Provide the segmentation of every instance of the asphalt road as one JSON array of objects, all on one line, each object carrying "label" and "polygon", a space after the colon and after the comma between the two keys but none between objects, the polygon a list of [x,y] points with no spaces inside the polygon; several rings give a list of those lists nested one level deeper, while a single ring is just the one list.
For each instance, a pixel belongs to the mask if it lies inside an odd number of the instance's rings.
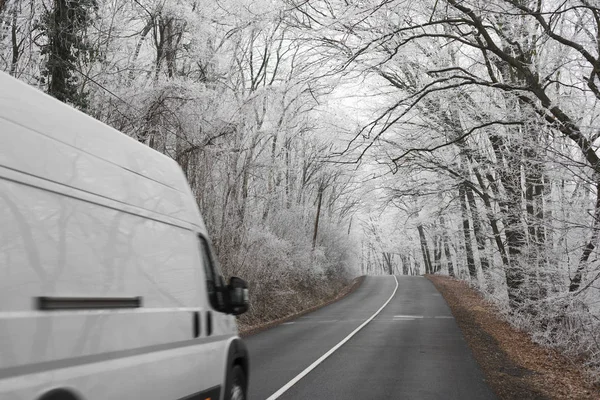
[{"label": "asphalt road", "polygon": [[340,301],[287,323],[245,339],[250,352],[251,368],[249,390],[249,400],[282,399],[413,399],[417,400],[440,399],[483,400],[496,398],[489,388],[445,302],[432,284],[423,277],[397,277],[398,287],[393,276],[368,277],[357,290]]}]

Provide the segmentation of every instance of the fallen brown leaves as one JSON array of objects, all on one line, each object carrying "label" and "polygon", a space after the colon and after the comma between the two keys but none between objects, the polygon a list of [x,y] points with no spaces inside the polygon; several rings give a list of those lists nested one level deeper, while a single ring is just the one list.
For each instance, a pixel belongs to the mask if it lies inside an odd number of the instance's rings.
[{"label": "fallen brown leaves", "polygon": [[529,335],[514,328],[504,319],[496,307],[484,299],[480,293],[468,286],[466,282],[443,276],[427,276],[446,300],[478,363],[482,369],[490,386],[501,399],[600,399],[600,389],[592,386],[587,379],[583,369],[556,351],[545,348],[533,343]]}]

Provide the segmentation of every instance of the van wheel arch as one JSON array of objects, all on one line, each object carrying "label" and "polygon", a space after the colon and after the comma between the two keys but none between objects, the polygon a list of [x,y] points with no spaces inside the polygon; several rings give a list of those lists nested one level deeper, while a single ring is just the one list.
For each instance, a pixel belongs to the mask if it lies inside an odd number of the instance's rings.
[{"label": "van wheel arch", "polygon": [[229,347],[227,362],[226,378],[224,387],[226,395],[232,384],[233,379],[232,374],[235,367],[238,366],[242,369],[246,384],[246,390],[249,379],[249,354],[246,346],[240,338],[233,340]]},{"label": "van wheel arch", "polygon": [[37,399],[39,400],[82,400],[82,398],[71,391],[63,388],[54,389],[47,392]]}]

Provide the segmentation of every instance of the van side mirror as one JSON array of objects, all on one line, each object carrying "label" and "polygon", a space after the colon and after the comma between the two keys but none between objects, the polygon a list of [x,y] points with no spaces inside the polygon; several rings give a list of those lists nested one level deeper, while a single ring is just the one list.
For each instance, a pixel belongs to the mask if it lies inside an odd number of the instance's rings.
[{"label": "van side mirror", "polygon": [[229,285],[227,286],[229,298],[229,308],[228,312],[234,315],[239,315],[244,313],[248,310],[249,306],[249,296],[247,283],[243,279],[236,277],[231,277],[230,280]]}]

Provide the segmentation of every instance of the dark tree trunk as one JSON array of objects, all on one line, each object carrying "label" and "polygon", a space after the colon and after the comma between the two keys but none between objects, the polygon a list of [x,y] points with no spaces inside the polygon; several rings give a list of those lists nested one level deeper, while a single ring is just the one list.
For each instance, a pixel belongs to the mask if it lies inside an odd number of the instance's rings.
[{"label": "dark tree trunk", "polygon": [[433,273],[437,273],[441,270],[441,266],[442,246],[442,238],[441,236],[437,236],[434,241],[434,269]]},{"label": "dark tree trunk", "polygon": [[71,53],[71,43],[67,40],[67,36],[62,32],[64,27],[69,25],[67,6],[66,0],[54,0],[54,8],[52,13],[49,17],[49,23],[51,27],[48,31],[52,33],[48,38],[48,60],[47,64],[48,84],[48,93],[59,100],[65,102],[69,101],[71,92],[68,83],[72,66],[69,65],[72,58]]},{"label": "dark tree trunk", "polygon": [[47,42],[41,46],[41,54],[47,56],[42,74],[47,84],[47,93],[61,101],[73,105],[82,110],[86,110],[88,105],[86,93],[80,91],[77,74],[78,70],[77,62],[93,55],[90,44],[85,38],[85,29],[91,22],[93,12],[97,7],[96,0],[54,0],[52,9],[45,11],[39,26],[40,30],[47,35]]},{"label": "dark tree trunk", "polygon": [[384,264],[387,269],[387,271],[386,271],[389,275],[393,275],[393,269],[392,258],[392,254],[388,252],[383,252],[383,256]]},{"label": "dark tree trunk", "polygon": [[594,218],[592,225],[592,234],[588,242],[585,247],[579,262],[579,264],[575,274],[571,281],[569,288],[569,292],[576,292],[580,287],[583,274],[588,264],[589,258],[596,246],[600,231],[600,181],[596,186],[596,198]]},{"label": "dark tree trunk", "polygon": [[420,275],[421,273],[420,268],[420,264],[417,257],[416,258],[414,253],[413,252],[414,267],[411,273],[411,275]]},{"label": "dark tree trunk", "polygon": [[316,244],[318,232],[320,215],[322,204],[322,199],[324,188],[320,187],[318,192],[317,207],[316,217],[315,220],[313,236],[312,241],[312,248],[314,251]]},{"label": "dark tree trunk", "polygon": [[528,132],[528,139],[524,151],[525,161],[524,165],[525,181],[525,189],[526,219],[529,236],[530,250],[530,263],[537,266],[540,271],[544,266],[544,258],[546,236],[545,232],[544,223],[543,194],[544,196],[543,165],[538,150],[540,144],[536,132]]},{"label": "dark tree trunk", "polygon": [[291,148],[290,150],[291,145],[291,141],[287,140],[284,147],[285,149],[285,163],[286,167],[285,182],[286,209],[290,209],[292,204],[291,187],[292,183],[291,174],[292,176],[291,167],[291,162],[290,158]]},{"label": "dark tree trunk", "polygon": [[455,275],[449,245],[449,240],[447,230],[443,216],[440,216],[440,221],[441,227],[443,231],[442,238],[444,247],[444,251],[446,258],[448,272],[450,276],[454,277]]},{"label": "dark tree trunk", "polygon": [[472,189],[467,185],[465,185],[465,191],[470,210],[473,223],[473,229],[479,254],[480,261],[482,270],[485,275],[489,269],[489,264],[486,253],[485,239],[485,234],[480,220],[478,211],[474,195]]},{"label": "dark tree trunk", "polygon": [[512,147],[506,145],[503,138],[499,136],[491,135],[490,140],[497,159],[501,162],[505,159],[505,165],[500,165],[497,171],[506,193],[506,198],[501,201],[500,205],[504,215],[504,221],[505,233],[508,250],[509,265],[505,272],[510,305],[514,308],[523,302],[522,286],[524,281],[523,261],[521,258],[523,248],[525,244],[525,234],[521,222],[521,181],[520,168],[517,167],[520,163],[517,150]]},{"label": "dark tree trunk", "polygon": [[131,84],[135,77],[135,62],[137,59],[141,50],[141,48],[145,40],[147,35],[150,31],[153,26],[152,20],[150,20],[145,26],[142,30],[140,37],[136,45],[130,64],[128,75],[128,84]]},{"label": "dark tree trunk", "polygon": [[[509,261],[499,227],[498,226],[498,221],[494,214],[491,201],[483,178],[480,172],[475,167],[474,171],[480,187],[483,194],[482,199],[486,208],[486,211],[496,245],[500,254],[504,268],[507,269],[509,265]],[[499,195],[495,189],[495,183],[490,182],[494,195],[497,199]],[[488,180],[493,179],[490,173],[489,175]]]},{"label": "dark tree trunk", "polygon": [[407,256],[403,254],[402,256],[401,254],[402,270],[402,274],[405,275],[409,275],[410,267],[410,258]]},{"label": "dark tree trunk", "polygon": [[471,279],[477,279],[477,270],[475,265],[471,239],[470,224],[466,200],[465,185],[464,183],[459,183],[459,198],[461,207],[462,223],[463,233],[465,244],[465,248],[467,264],[469,272]]},{"label": "dark tree trunk", "polygon": [[[18,62],[20,55],[20,43],[17,38],[17,22],[18,8],[16,5],[13,11],[11,31],[12,55],[10,73],[11,76],[16,76]],[[2,7],[0,7],[0,15],[1,13]],[[0,0],[1,3],[4,0]]]},{"label": "dark tree trunk", "polygon": [[431,259],[428,244],[424,232],[424,228],[420,223],[417,227],[419,234],[421,249],[423,257],[425,268],[425,273],[428,274],[432,272]]}]

